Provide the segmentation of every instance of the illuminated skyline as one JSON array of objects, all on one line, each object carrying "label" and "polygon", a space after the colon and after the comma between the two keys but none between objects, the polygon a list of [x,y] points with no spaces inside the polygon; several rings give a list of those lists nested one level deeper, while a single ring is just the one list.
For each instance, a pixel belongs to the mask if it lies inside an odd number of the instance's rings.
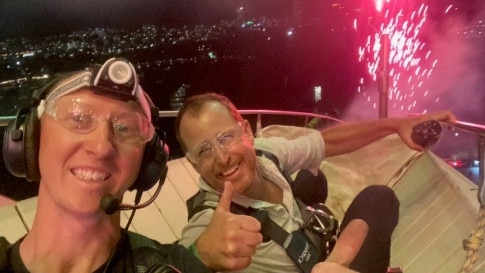
[{"label": "illuminated skyline", "polygon": [[[265,37],[275,45],[282,45],[274,50],[264,49],[275,55],[265,55],[262,65],[277,64],[270,69],[262,69],[264,73],[272,72],[273,85],[262,81],[266,76],[259,77],[248,69],[253,64],[247,64],[235,70],[238,87],[246,92],[277,92],[292,102],[308,97],[306,101],[313,101],[313,86],[322,86],[321,110],[333,107],[344,107],[345,102],[354,99],[358,109],[365,108],[375,112],[378,100],[376,71],[378,67],[380,34],[387,32],[391,35],[390,99],[388,108],[391,115],[419,112],[456,105],[458,94],[467,96],[469,101],[482,102],[482,94],[471,90],[479,90],[485,68],[472,62],[482,53],[480,26],[473,25],[479,17],[483,4],[477,0],[458,1],[450,0],[430,0],[425,2],[415,0],[349,1],[294,1],[206,0],[195,3],[188,0],[96,1],[86,0],[81,7],[74,2],[60,4],[60,0],[18,1],[7,1],[0,2],[0,14],[3,21],[1,35],[14,32],[20,37],[25,33],[41,35],[40,27],[61,32],[67,28],[87,31],[94,26],[100,27],[98,36],[102,35],[110,25],[139,29],[142,23],[162,23],[161,18],[172,25],[235,18],[239,15],[250,19],[256,9],[261,13],[288,19],[286,33],[293,33],[284,39],[275,32],[265,34],[263,28],[253,34],[260,38]],[[251,43],[235,42],[236,48],[229,50],[253,55]],[[362,78],[360,84],[350,92],[345,89],[352,84],[355,78]],[[160,63],[169,62],[170,58],[160,50]],[[367,73],[360,72],[359,60],[367,66]],[[243,14],[237,14],[237,5],[245,3]],[[90,41],[117,43],[110,38],[101,41],[94,38]],[[311,25],[298,26],[311,16]],[[304,4],[319,3],[306,11]],[[57,41],[50,40],[49,44],[63,43],[64,37]],[[181,75],[192,75],[192,72],[182,71]],[[80,40],[68,42],[74,47]],[[116,49],[122,48],[127,44],[118,44]],[[221,57],[221,51],[212,53]],[[373,113],[369,117],[375,118],[377,114]],[[457,3],[450,8],[451,1]],[[245,60],[242,54],[238,60]],[[271,5],[278,1],[279,6]],[[349,31],[353,24],[355,29]],[[259,78],[255,82],[252,77]],[[250,100],[247,104],[255,103]]]}]

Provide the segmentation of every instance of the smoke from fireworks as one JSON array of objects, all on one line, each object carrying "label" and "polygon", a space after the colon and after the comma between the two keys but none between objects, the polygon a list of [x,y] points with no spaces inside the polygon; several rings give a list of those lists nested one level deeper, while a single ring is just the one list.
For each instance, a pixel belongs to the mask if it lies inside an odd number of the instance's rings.
[{"label": "smoke from fireworks", "polygon": [[[381,0],[371,5],[362,5],[354,19],[353,25],[359,44],[357,59],[366,67],[367,71],[361,79],[359,87],[352,103],[345,111],[344,117],[348,120],[376,118],[381,116],[376,113],[382,98],[378,91],[387,89],[387,116],[403,116],[408,114],[451,109],[460,119],[483,124],[485,94],[482,90],[485,85],[485,66],[482,61],[485,56],[485,1],[458,1],[453,5],[440,1],[430,7],[415,0]],[[388,37],[388,47],[382,45]],[[387,83],[387,88],[383,88],[382,82]],[[383,61],[387,59],[387,67]]]}]

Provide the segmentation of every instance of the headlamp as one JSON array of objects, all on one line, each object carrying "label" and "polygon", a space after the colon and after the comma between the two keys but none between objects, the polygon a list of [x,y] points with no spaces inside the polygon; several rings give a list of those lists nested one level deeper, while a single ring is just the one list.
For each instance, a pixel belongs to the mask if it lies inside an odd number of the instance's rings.
[{"label": "headlamp", "polygon": [[132,100],[136,97],[136,89],[138,86],[138,79],[134,67],[126,60],[122,58],[112,58],[104,63],[102,66],[93,67],[92,82],[91,86],[94,92],[102,95],[114,97],[125,101]]},{"label": "headlamp", "polygon": [[139,103],[146,115],[150,120],[154,120],[158,115],[158,109],[156,109],[156,113],[152,113],[152,107],[155,109],[151,101],[142,89],[139,83],[135,68],[129,61],[123,58],[112,58],[101,65],[95,65],[89,69],[72,73],[59,80],[55,85],[51,87],[46,97],[39,106],[38,113],[38,117],[42,116],[44,110],[43,108],[45,103],[51,101],[80,89],[84,87],[88,88],[98,95],[105,96],[124,101],[134,101]]},{"label": "headlamp", "polygon": [[128,63],[121,61],[117,60],[119,61],[115,61],[111,64],[110,65],[108,69],[108,75],[111,81],[118,84],[125,84],[131,80],[133,75],[132,69]]}]

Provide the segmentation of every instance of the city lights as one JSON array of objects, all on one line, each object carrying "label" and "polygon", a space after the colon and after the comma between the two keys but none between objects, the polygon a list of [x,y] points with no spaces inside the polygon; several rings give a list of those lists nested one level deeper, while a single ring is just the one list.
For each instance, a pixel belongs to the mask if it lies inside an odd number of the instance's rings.
[{"label": "city lights", "polygon": [[319,102],[322,98],[322,87],[320,86],[315,86],[314,89],[314,100],[315,102]]}]

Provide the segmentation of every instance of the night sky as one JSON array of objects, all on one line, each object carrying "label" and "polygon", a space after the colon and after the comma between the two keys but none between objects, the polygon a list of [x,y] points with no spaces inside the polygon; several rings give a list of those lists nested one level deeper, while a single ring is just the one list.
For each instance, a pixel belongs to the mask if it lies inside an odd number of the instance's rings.
[{"label": "night sky", "polygon": [[280,15],[291,0],[268,0],[264,1],[256,0],[165,0],[72,0],[68,1],[62,0],[1,0],[0,5],[0,38],[4,38],[24,36],[43,36],[47,34],[53,34],[85,29],[93,27],[137,27],[143,24],[156,24],[175,25],[201,23],[209,23],[228,18],[234,18],[236,8],[244,4],[247,8],[249,13],[255,13]]},{"label": "night sky", "polygon": [[[137,27],[143,24],[154,24],[177,25],[201,23],[210,23],[225,19],[234,18],[236,7],[244,6],[248,15],[264,14],[269,17],[287,17],[291,12],[293,0],[69,0],[1,0],[0,5],[0,39],[12,37],[29,36],[42,36],[96,27]],[[426,0],[431,7],[430,16],[440,16],[448,4],[453,4],[471,17],[483,7],[483,0]],[[304,0],[303,2],[313,5],[324,3],[329,6],[333,3],[339,3],[350,11],[361,10],[373,6],[373,0]],[[415,3],[419,0],[403,0]],[[330,20],[341,20],[336,16]],[[328,13],[324,16],[333,16]]]},{"label": "night sky", "polygon": [[136,1],[128,0],[74,0],[70,1],[58,0],[3,0],[0,4],[0,34],[2,38],[24,36],[38,36],[48,34],[52,34],[98,26],[138,25],[142,22],[156,22],[157,18],[157,10],[161,10],[167,1],[151,0]]},{"label": "night sky", "polygon": [[[287,18],[292,12],[292,5],[297,0],[94,0],[0,0],[0,40],[11,37],[43,37],[49,34],[65,33],[76,30],[84,30],[95,27],[138,28],[144,24],[159,24],[175,26],[217,22],[222,19],[234,19],[237,6],[244,6],[248,16],[262,14],[271,17]],[[436,69],[436,80],[429,82],[431,92],[435,95],[441,91],[441,104],[456,106],[458,101],[471,101],[482,102],[481,95],[467,90],[479,90],[483,84],[483,63],[475,60],[482,60],[484,55],[483,44],[472,44],[467,40],[450,39],[453,29],[443,14],[446,7],[452,4],[457,8],[457,12],[465,25],[484,17],[485,0],[394,0],[390,2],[405,5],[426,2],[430,7],[430,20],[427,30],[429,47],[433,49],[434,57],[440,60],[440,70]],[[354,15],[344,15],[350,13],[367,15],[365,10],[374,9],[374,0],[301,0],[313,8],[317,2],[322,9],[315,11],[322,18],[333,25],[347,25]],[[338,32],[327,31],[328,37],[314,45],[314,50],[326,47],[353,53],[349,48],[349,40]],[[325,60],[329,63],[339,64],[345,69],[349,64],[331,60],[340,56],[333,51],[325,51]],[[338,14],[328,8],[334,1],[346,9]],[[336,67],[323,68],[322,76],[337,71]],[[310,51],[307,45],[304,51],[298,51],[299,57]],[[463,99],[463,94],[470,94],[470,98]],[[463,108],[470,112],[466,104]],[[320,26],[329,27],[328,23]],[[315,40],[315,35],[308,39]],[[335,44],[343,44],[340,48]],[[460,96],[459,100],[454,98]],[[467,117],[472,115],[467,113]]]}]

